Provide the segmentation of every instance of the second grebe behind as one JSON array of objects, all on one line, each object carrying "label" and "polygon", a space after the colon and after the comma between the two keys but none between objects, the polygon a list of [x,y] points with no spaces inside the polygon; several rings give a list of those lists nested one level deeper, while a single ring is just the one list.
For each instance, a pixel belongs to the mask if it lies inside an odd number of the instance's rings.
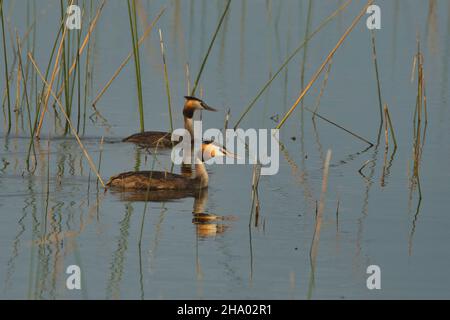
[{"label": "second grebe behind", "polygon": [[[170,148],[174,145],[178,143],[171,141],[171,132],[151,131],[144,131],[146,132],[137,133],[130,136],[121,140],[124,142],[131,142],[143,147],[147,147]],[[216,112],[217,110],[213,108],[208,105],[202,100],[192,96],[185,96],[185,101],[183,109],[184,124],[184,128],[190,132],[192,140],[194,138],[193,127],[193,118],[195,111],[199,110],[203,110],[212,111]]]}]

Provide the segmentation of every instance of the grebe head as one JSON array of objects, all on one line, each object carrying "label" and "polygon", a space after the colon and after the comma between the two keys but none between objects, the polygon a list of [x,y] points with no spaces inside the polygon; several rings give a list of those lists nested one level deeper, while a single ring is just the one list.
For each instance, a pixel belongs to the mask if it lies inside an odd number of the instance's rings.
[{"label": "grebe head", "polygon": [[223,147],[216,144],[215,145],[213,141],[204,141],[201,148],[202,158],[201,156],[202,161],[207,161],[210,159],[217,157],[227,157],[236,158],[238,157],[234,154],[230,152]]},{"label": "grebe head", "polygon": [[203,101],[202,100],[192,96],[185,96],[184,98],[186,99],[183,110],[183,115],[188,118],[192,118],[195,111],[198,110],[203,110],[212,111],[216,112],[217,110],[213,108],[208,105]]}]

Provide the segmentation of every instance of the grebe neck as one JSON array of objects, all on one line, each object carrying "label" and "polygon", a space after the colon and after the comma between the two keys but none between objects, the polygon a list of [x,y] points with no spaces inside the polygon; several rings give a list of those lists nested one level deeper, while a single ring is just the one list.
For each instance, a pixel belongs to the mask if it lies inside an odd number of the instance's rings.
[{"label": "grebe neck", "polygon": [[189,132],[191,136],[191,140],[195,139],[194,138],[193,122],[193,118],[190,118],[185,116],[184,119],[184,125],[185,129]]},{"label": "grebe neck", "polygon": [[198,180],[199,180],[201,189],[202,188],[204,188],[208,186],[209,179],[207,171],[205,166],[203,162],[197,161],[195,165],[195,179]]}]

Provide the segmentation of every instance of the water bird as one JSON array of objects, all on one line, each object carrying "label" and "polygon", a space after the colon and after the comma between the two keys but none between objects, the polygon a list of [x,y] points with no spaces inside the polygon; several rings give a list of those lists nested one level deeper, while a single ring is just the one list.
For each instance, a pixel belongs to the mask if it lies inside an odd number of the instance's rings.
[{"label": "water bird", "polygon": [[204,142],[196,155],[195,168],[195,174],[192,178],[184,175],[158,171],[133,171],[121,173],[110,178],[106,185],[109,187],[118,188],[125,190],[139,190],[160,191],[164,190],[169,191],[177,190],[190,191],[194,192],[200,189],[207,188],[209,180],[208,174],[204,162],[212,158],[227,156],[235,158],[237,157],[224,148],[211,142]]},{"label": "water bird", "polygon": [[[151,131],[144,131],[146,132],[137,133],[127,137],[122,140],[124,142],[129,142],[134,143],[142,147],[147,147],[170,148],[174,145],[178,143],[171,140],[171,132]],[[184,124],[184,128],[190,133],[192,139],[194,138],[193,125],[193,118],[195,111],[199,110],[203,110],[212,111],[216,112],[217,110],[213,108],[208,105],[202,100],[192,96],[185,96],[185,101],[183,109]]]}]

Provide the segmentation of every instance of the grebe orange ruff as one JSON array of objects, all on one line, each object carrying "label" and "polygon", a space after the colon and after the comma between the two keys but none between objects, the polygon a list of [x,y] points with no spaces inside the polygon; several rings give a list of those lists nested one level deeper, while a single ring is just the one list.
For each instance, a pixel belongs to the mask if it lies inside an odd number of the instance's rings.
[{"label": "grebe orange ruff", "polygon": [[[132,135],[122,140],[124,142],[131,142],[143,147],[147,147],[170,148],[174,145],[178,143],[171,141],[171,132],[151,131],[145,131],[147,132],[137,133]],[[186,130],[190,133],[192,139],[194,138],[193,127],[193,117],[196,110],[203,110],[212,111],[216,112],[217,110],[209,106],[202,100],[192,96],[185,96],[186,101],[185,101],[183,110],[184,122],[184,126]]]},{"label": "grebe orange ruff", "polygon": [[149,190],[153,191],[169,190],[196,191],[208,187],[209,177],[203,161],[216,157],[227,156],[236,158],[236,156],[228,151],[224,148],[210,142],[201,144],[201,149],[196,156],[195,171],[194,177],[187,177],[182,175],[157,171],[132,171],[119,174],[110,178],[106,185],[109,187],[125,190]]}]

